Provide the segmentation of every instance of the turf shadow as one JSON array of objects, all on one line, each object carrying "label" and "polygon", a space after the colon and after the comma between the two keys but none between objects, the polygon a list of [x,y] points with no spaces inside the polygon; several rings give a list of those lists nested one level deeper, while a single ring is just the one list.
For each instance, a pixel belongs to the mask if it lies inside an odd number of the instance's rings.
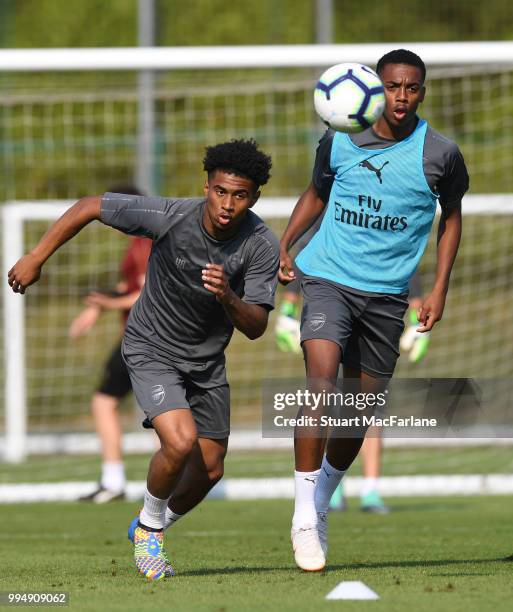
[{"label": "turf shadow", "polygon": [[422,511],[434,511],[459,510],[461,511],[469,508],[470,504],[462,502],[458,503],[445,504],[438,502],[424,502],[426,503],[412,504],[393,504],[390,506],[393,513],[401,512]]},{"label": "turf shadow", "polygon": [[293,564],[286,566],[272,566],[262,567],[264,566],[246,567],[242,566],[218,568],[204,568],[179,572],[179,576],[195,576],[202,577],[214,575],[224,575],[245,574],[273,572],[282,570],[285,571],[297,570]]},{"label": "turf shadow", "polygon": [[[326,568],[323,573],[330,573],[350,570],[373,569],[396,568],[435,567],[440,567],[449,565],[481,564],[506,561],[502,558],[480,559],[456,560],[452,559],[430,560],[421,560],[390,562],[368,563],[367,562],[343,564],[329,564]],[[200,577],[220,575],[227,575],[261,573],[280,571],[289,571],[298,572],[297,568],[293,564],[285,566],[240,566],[217,568],[203,568],[187,570],[179,573],[180,576],[196,576]],[[468,575],[484,575],[468,573]],[[456,575],[466,575],[460,572]]]},{"label": "turf shadow", "polygon": [[373,563],[363,562],[357,562],[341,565],[328,565],[325,571],[329,572],[345,570],[377,569],[392,568],[405,568],[428,567],[439,567],[449,565],[484,564],[498,562],[504,562],[505,558],[489,558],[485,559],[465,559],[461,560],[453,559],[425,560],[378,562]]}]

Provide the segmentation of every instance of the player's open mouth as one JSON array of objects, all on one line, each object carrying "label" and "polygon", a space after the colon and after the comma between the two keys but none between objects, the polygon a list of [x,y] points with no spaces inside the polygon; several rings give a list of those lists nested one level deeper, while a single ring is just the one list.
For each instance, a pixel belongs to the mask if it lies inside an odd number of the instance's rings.
[{"label": "player's open mouth", "polygon": [[398,120],[403,120],[407,113],[407,109],[404,107],[399,107],[395,109],[394,109],[393,113],[395,118]]},{"label": "player's open mouth", "polygon": [[233,218],[229,215],[219,215],[218,218],[220,224],[222,225],[226,225],[230,223],[232,219]]}]

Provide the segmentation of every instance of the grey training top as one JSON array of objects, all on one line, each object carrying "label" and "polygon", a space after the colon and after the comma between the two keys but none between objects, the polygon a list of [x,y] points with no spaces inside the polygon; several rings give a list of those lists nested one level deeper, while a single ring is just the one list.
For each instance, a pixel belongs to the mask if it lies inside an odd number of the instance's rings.
[{"label": "grey training top", "polygon": [[[439,201],[442,208],[449,208],[459,205],[463,196],[469,187],[469,178],[462,154],[455,143],[428,126],[424,142],[423,161],[424,172],[428,185],[433,192],[439,194]],[[330,166],[331,152],[334,134],[333,130],[327,130],[319,142],[313,173],[313,182],[322,200],[328,201],[334,178],[334,174]],[[380,137],[371,127],[359,133],[350,135],[351,141],[357,146],[368,149],[382,149],[397,144],[397,140],[391,140]]]},{"label": "grey training top", "polygon": [[223,264],[232,290],[247,303],[261,305],[270,310],[274,308],[274,300],[279,262],[279,247],[277,238],[256,214],[249,209],[235,237],[225,241],[216,240],[207,233],[203,226],[203,214],[207,199],[176,199],[105,193],[101,206],[101,221],[130,235],[146,236],[154,241],[148,265],[145,284],[140,297],[131,310],[126,327],[125,342],[136,345],[146,355],[190,362],[203,362],[218,359],[227,345],[233,332],[233,325],[213,293],[204,288],[201,273],[207,263]]}]

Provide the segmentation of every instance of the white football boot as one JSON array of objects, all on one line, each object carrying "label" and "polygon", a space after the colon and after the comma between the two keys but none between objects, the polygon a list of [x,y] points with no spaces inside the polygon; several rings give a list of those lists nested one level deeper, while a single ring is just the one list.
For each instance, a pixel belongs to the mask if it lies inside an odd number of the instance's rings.
[{"label": "white football boot", "polygon": [[318,532],[316,526],[307,526],[300,528],[291,530],[291,537],[295,560],[298,567],[305,571],[322,571],[326,563],[325,555],[320,542]]}]

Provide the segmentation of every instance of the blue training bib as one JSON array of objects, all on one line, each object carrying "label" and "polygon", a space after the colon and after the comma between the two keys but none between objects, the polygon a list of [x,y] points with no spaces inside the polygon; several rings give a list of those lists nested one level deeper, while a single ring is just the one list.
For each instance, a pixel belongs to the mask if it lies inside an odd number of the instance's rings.
[{"label": "blue training bib", "polygon": [[333,140],[330,163],[335,176],[325,216],[317,233],[297,257],[296,263],[305,274],[324,278],[363,291],[398,294],[407,292],[409,279],[414,273],[425,250],[436,209],[437,194],[432,192],[426,180],[423,167],[423,153],[427,124],[424,120],[419,120],[417,127],[408,138],[384,149],[366,149],[356,146],[347,134],[336,133]]}]

